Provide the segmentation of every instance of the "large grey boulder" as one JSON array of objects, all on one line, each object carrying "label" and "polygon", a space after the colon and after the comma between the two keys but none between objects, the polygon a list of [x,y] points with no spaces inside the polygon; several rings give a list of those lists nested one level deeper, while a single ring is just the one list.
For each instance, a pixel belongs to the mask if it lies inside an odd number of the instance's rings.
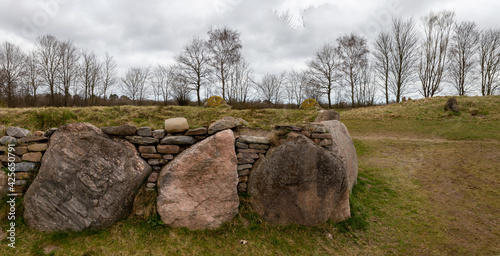
[{"label": "large grey boulder", "polygon": [[358,168],[358,161],[355,147],[352,139],[345,125],[337,120],[330,120],[321,122],[328,130],[332,138],[331,152],[335,155],[341,156],[346,162],[348,177],[349,191],[352,191],[353,186],[357,184]]},{"label": "large grey boulder", "polygon": [[268,222],[272,224],[281,225],[296,224],[310,226],[320,225],[330,219],[336,223],[350,218],[349,195],[345,162],[340,157],[317,145],[301,134],[296,137],[290,138],[278,146],[269,150],[266,156],[256,168],[251,171],[248,183],[248,191],[251,197],[251,202],[254,210]]},{"label": "large grey boulder", "polygon": [[455,113],[458,113],[459,111],[458,103],[456,98],[454,97],[450,97],[447,101],[444,107],[444,110],[447,111],[451,111]]},{"label": "large grey boulder", "polygon": [[220,227],[224,223],[230,221],[238,212],[239,200],[237,192],[238,177],[237,170],[237,160],[234,147],[234,133],[230,130],[224,130],[194,145],[180,154],[171,162],[163,168],[158,179],[158,189],[157,208],[163,222],[168,225],[175,227],[186,227],[190,229],[212,229]]},{"label": "large grey boulder", "polygon": [[49,147],[43,157],[39,173],[25,195],[24,200],[24,218],[29,227],[37,230],[49,232],[58,231],[80,231],[90,228],[97,228],[110,226],[130,214],[134,197],[153,169],[142,159],[138,155],[134,146],[130,143],[121,139],[111,139],[98,128],[90,124],[84,123],[74,123],[62,126],[52,135]]}]

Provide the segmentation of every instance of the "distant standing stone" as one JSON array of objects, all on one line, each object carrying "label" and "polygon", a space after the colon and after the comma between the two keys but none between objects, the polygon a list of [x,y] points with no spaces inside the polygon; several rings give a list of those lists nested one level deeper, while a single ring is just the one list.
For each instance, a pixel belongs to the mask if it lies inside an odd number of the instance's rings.
[{"label": "distant standing stone", "polygon": [[8,127],[6,131],[6,134],[9,136],[17,138],[20,138],[28,136],[30,133],[30,131],[29,130],[18,127]]},{"label": "distant standing stone", "polygon": [[186,119],[182,117],[180,117],[176,118],[166,119],[164,123],[165,125],[165,131],[168,133],[179,133],[187,131],[189,129],[189,125]]},{"label": "distant standing stone", "polygon": [[449,98],[444,107],[444,110],[447,111],[453,111],[451,112],[457,113],[459,112],[458,103],[455,97],[450,97],[452,98]]}]

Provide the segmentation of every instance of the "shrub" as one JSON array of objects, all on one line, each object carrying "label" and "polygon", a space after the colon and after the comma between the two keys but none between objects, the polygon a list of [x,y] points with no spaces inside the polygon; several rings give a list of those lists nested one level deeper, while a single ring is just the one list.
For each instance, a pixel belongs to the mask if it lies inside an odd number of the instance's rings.
[{"label": "shrub", "polygon": [[321,109],[321,107],[318,102],[314,99],[309,99],[311,98],[304,100],[300,106],[300,109],[310,109],[314,108]]},{"label": "shrub", "polygon": [[206,106],[210,107],[214,107],[227,106],[227,104],[225,100],[222,97],[218,96],[211,96],[206,102]]},{"label": "shrub", "polygon": [[44,130],[54,127],[58,127],[65,124],[70,120],[76,120],[77,116],[71,111],[66,109],[58,110],[60,109],[38,109],[34,114],[34,119],[37,127],[39,127]]}]

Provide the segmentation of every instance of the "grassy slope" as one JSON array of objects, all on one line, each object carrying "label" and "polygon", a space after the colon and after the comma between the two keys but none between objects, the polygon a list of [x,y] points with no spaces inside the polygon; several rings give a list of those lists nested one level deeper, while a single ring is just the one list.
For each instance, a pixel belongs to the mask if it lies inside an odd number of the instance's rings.
[{"label": "grassy slope", "polygon": [[[41,254],[43,248],[52,245],[60,247],[55,254],[62,255],[157,255],[174,254],[291,255],[316,255],[321,254],[366,255],[408,254],[413,255],[500,255],[499,239],[500,185],[500,97],[462,97],[457,100],[463,111],[458,115],[448,115],[441,110],[446,98],[434,98],[379,107],[343,111],[340,116],[354,138],[360,165],[358,183],[351,196],[351,209],[353,216],[349,221],[339,224],[328,224],[313,228],[292,226],[286,227],[274,227],[265,223],[250,210],[246,200],[242,201],[240,215],[222,228],[214,231],[190,231],[183,229],[172,229],[161,225],[156,221],[126,220],[111,228],[81,233],[67,233],[45,234],[28,231],[21,219],[16,251],[8,249],[3,241],[0,254],[33,255]],[[294,123],[313,120],[315,111],[273,110],[236,111],[224,109],[210,110],[198,108],[115,107],[109,108],[30,110],[0,110],[0,124],[22,126],[34,130],[55,126],[60,122],[85,121],[101,126],[129,123],[160,128],[164,117],[186,116],[192,127],[200,126],[225,115],[245,118],[254,127],[269,129],[274,124]],[[246,245],[238,244],[241,239],[249,241]],[[471,117],[470,112],[484,117]],[[33,120],[37,115],[41,120]],[[333,240],[326,235],[332,234]]]}]

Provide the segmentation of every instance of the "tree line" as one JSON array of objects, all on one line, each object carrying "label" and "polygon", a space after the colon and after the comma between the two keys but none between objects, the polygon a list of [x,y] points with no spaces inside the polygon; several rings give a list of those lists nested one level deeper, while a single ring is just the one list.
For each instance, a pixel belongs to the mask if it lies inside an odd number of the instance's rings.
[{"label": "tree line", "polygon": [[[25,52],[18,46],[10,42],[4,42],[0,48],[0,104],[11,107],[22,106],[88,106],[118,104],[201,104],[211,96],[218,95],[234,106],[259,102],[265,106],[297,106],[308,97],[322,102],[330,108],[334,105],[364,106],[376,104],[376,95],[383,95],[384,103],[399,102],[407,95],[416,90],[424,97],[432,97],[443,91],[446,85],[453,89],[458,96],[480,91],[481,95],[492,95],[498,93],[500,88],[500,29],[480,28],[473,22],[457,22],[453,12],[442,11],[437,13],[430,12],[421,18],[421,30],[413,19],[392,18],[392,26],[386,31],[381,31],[370,45],[365,37],[352,33],[339,36],[335,42],[327,42],[307,61],[305,70],[291,70],[265,74],[257,80],[252,68],[242,55],[242,44],[239,32],[226,27],[210,28],[205,38],[194,37],[175,55],[175,63],[167,66],[159,64],[147,67],[129,67],[121,77],[117,73],[117,65],[112,55],[99,56],[92,50],[78,48],[72,41],[62,41],[51,35],[38,36],[33,50]],[[122,92],[119,98],[116,91]]]}]

